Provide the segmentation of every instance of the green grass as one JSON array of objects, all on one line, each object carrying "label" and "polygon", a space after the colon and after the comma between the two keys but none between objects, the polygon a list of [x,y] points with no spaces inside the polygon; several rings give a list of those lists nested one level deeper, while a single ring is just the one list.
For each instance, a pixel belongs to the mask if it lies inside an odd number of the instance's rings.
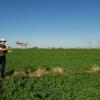
[{"label": "green grass", "polygon": [[12,69],[22,70],[26,70],[25,71],[29,69],[32,71],[33,71],[39,68],[55,67],[59,67],[64,68],[65,71],[63,75],[55,74],[47,74],[39,78],[29,78],[17,77],[17,76],[12,78],[8,80],[0,80],[0,92],[1,100],[48,100],[100,100],[100,74],[98,73],[88,73],[87,70],[88,70],[93,66],[96,64],[96,65],[100,66],[100,49],[14,49],[12,53],[8,54],[7,55],[7,59],[6,72],[8,72]]},{"label": "green grass", "polygon": [[60,66],[64,68],[79,68],[83,67],[84,68],[88,68],[95,64],[99,65],[100,67],[100,50],[98,49],[91,49],[93,50],[85,49],[78,49],[80,50],[76,49],[16,49],[15,51],[14,49],[12,53],[7,55],[7,68],[9,69],[16,68],[21,69],[30,68],[32,67],[33,69],[33,66],[36,67],[36,68],[41,66],[42,67],[48,67],[48,66],[52,67],[56,66]]}]

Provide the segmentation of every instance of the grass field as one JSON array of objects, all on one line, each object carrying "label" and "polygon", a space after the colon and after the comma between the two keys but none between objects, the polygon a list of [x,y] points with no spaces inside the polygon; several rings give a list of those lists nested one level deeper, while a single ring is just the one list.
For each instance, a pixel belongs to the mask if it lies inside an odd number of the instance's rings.
[{"label": "grass field", "polygon": [[16,69],[18,71],[23,71],[27,72],[29,69],[32,73],[33,72],[40,68],[42,69],[61,68],[64,70],[63,74],[55,73],[50,72],[40,77],[35,77],[29,78],[18,76],[11,76],[11,78],[7,80],[6,79],[4,80],[0,79],[0,100],[100,100],[100,72],[99,74],[100,68],[98,72],[95,72],[91,69],[94,67],[95,69],[95,67],[99,68],[100,64],[100,49],[15,49],[11,51],[13,52],[8,54],[7,53],[7,58],[6,73],[9,73],[12,69]]}]

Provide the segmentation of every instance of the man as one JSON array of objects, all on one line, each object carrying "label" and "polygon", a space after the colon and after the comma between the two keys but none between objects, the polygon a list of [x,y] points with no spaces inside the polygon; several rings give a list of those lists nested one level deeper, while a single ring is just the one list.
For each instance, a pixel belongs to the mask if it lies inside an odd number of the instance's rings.
[{"label": "man", "polygon": [[5,45],[6,41],[5,39],[0,39],[0,77],[3,78],[4,78],[5,67],[6,61],[6,53],[10,52],[9,51],[9,49],[7,49]]}]

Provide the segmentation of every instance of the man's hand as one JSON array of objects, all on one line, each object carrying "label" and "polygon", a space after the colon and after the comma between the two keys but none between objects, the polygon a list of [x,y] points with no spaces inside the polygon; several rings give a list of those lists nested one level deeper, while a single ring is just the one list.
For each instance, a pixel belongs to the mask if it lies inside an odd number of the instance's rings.
[{"label": "man's hand", "polygon": [[8,54],[9,53],[13,51],[10,49],[7,50]]},{"label": "man's hand", "polygon": [[9,51],[7,50],[9,49],[6,48],[2,49],[2,51]]}]

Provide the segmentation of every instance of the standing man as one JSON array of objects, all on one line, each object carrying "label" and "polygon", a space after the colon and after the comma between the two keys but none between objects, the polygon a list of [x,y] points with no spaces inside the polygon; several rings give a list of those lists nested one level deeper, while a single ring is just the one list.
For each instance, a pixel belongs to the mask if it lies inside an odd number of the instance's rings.
[{"label": "standing man", "polygon": [[7,49],[5,45],[6,41],[5,39],[0,39],[0,77],[3,78],[4,78],[5,67],[6,61],[6,53],[10,52],[8,50],[10,49]]}]

